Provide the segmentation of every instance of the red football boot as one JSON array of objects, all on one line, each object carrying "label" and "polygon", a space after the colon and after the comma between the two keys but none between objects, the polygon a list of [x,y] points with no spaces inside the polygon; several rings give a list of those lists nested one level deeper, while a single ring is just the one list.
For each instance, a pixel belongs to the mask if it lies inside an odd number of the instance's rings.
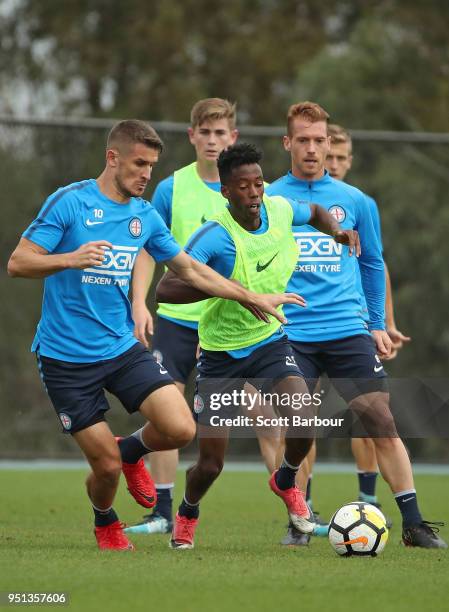
[{"label": "red football boot", "polygon": [[187,517],[181,516],[177,513],[175,517],[174,525],[171,539],[169,543],[170,548],[175,549],[194,549],[194,533],[199,519],[188,519]]},{"label": "red football boot", "polygon": [[[157,498],[157,494],[154,482],[149,472],[145,466],[143,458],[142,458],[134,464],[122,462],[122,471],[126,479],[128,491],[133,496],[137,503],[146,508],[153,508],[156,504]],[[117,444],[122,438],[116,437]]]},{"label": "red football boot", "polygon": [[277,470],[272,475],[269,481],[269,485],[272,491],[283,500],[287,508],[290,519],[296,529],[302,533],[309,534],[313,532],[315,525],[312,514],[305,500],[304,493],[295,486],[285,490],[279,489],[276,483],[275,477]]},{"label": "red football boot", "polygon": [[109,525],[100,527],[96,526],[94,530],[95,536],[100,550],[134,550],[134,547],[123,532],[124,525],[118,520]]}]

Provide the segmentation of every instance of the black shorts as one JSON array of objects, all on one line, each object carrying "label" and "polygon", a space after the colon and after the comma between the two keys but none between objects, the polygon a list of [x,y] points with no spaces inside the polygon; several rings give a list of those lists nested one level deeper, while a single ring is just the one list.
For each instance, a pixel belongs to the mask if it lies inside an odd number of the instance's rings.
[{"label": "black shorts", "polygon": [[57,360],[37,354],[38,364],[43,382],[63,427],[63,432],[73,434],[105,419],[104,413],[110,408],[104,393],[104,389],[116,396],[129,413],[137,412],[141,404],[150,393],[163,386],[173,384],[172,378],[164,368],[158,364],[149,351],[140,343],[136,343],[129,350],[115,358],[91,363],[76,363]]},{"label": "black shorts", "polygon": [[178,324],[162,317],[157,317],[152,344],[153,355],[158,363],[162,363],[175,381],[186,384],[188,379],[196,364],[196,354],[198,343],[198,334],[197,330]]},{"label": "black shorts", "polygon": [[382,363],[377,354],[373,338],[365,333],[341,339],[318,342],[300,342],[290,340],[298,365],[303,372],[310,391],[312,392],[320,376],[325,373],[343,399],[348,402],[363,394],[377,391],[388,392],[387,376]]},{"label": "black shorts", "polygon": [[237,359],[224,352],[202,350],[197,364],[198,372],[194,402],[194,417],[196,421],[204,425],[209,425],[211,416],[219,416],[225,418],[231,418],[240,412],[242,405],[233,401],[216,407],[220,403],[217,397],[230,396],[234,398],[239,396],[247,382],[256,389],[265,392],[269,392],[275,383],[289,376],[304,377],[295,360],[291,346],[286,337],[262,346],[252,352],[249,356]]}]

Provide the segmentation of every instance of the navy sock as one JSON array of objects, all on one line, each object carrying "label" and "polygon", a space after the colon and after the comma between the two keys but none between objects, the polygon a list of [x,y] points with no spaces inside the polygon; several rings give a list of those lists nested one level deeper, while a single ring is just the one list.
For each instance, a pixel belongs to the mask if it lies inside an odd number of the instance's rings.
[{"label": "navy sock", "polygon": [[418,505],[416,491],[412,489],[395,494],[395,499],[401,513],[403,522],[403,527],[405,528],[422,523],[422,517],[419,510]]},{"label": "navy sock", "polygon": [[100,527],[107,526],[117,521],[118,517],[117,515],[112,507],[106,510],[100,510],[93,506],[93,509],[95,517],[95,526]]},{"label": "navy sock", "polygon": [[279,489],[284,490],[295,486],[295,478],[299,468],[299,466],[293,466],[288,463],[284,457],[280,467],[277,471],[275,475],[275,482]]},{"label": "navy sock", "polygon": [[122,462],[135,464],[145,455],[152,451],[142,443],[140,437],[140,430],[118,441],[118,445],[120,450]]},{"label": "navy sock", "polygon": [[156,512],[166,519],[171,522],[172,520],[173,489],[175,485],[162,485],[162,487],[156,483],[157,498],[157,502],[153,512]]},{"label": "navy sock", "polygon": [[375,492],[376,486],[376,482],[378,474],[377,472],[368,472],[358,471],[359,491],[359,497],[362,501],[371,502],[376,502],[377,498]]},{"label": "navy sock", "polygon": [[199,503],[195,505],[188,503],[184,497],[179,507],[178,511],[179,515],[185,517],[189,519],[198,519],[199,515]]},{"label": "navy sock", "polygon": [[312,488],[312,476],[309,476],[307,483],[306,494],[306,501],[310,508],[312,508],[311,490]]}]

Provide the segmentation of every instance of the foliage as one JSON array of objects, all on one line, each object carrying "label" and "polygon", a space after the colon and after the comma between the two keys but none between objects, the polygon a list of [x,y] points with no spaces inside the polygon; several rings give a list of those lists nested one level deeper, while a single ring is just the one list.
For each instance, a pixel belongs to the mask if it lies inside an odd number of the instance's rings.
[{"label": "foliage", "polygon": [[[52,99],[47,95],[49,111],[61,114],[76,112],[90,115],[139,116],[154,119],[187,120],[190,107],[200,97],[223,96],[239,102],[242,117],[257,123],[271,122],[274,116],[283,113],[288,93],[288,82],[293,78],[298,65],[323,45],[326,35],[327,14],[311,0],[274,2],[270,0],[230,0],[226,3],[201,0],[168,1],[148,0],[67,0],[62,11],[59,0],[22,0],[4,23],[3,47],[14,61],[3,66],[12,75],[20,74],[45,98],[46,91],[58,94]],[[332,0],[328,4],[331,10],[337,3]]]}]

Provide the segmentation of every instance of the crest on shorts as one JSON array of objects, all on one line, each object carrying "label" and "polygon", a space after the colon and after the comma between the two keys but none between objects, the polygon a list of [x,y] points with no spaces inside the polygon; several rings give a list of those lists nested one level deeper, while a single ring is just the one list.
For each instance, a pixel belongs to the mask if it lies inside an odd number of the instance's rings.
[{"label": "crest on shorts", "polygon": [[337,222],[342,223],[346,218],[346,214],[345,210],[342,206],[338,205],[334,205],[329,208],[329,214],[332,215]]},{"label": "crest on shorts", "polygon": [[129,224],[129,230],[130,232],[133,237],[138,237],[141,235],[142,231],[142,223],[140,219],[136,217],[132,218]]},{"label": "crest on shorts", "polygon": [[161,352],[158,350],[156,349],[152,351],[153,356],[157,363],[160,365],[163,363],[163,356]]},{"label": "crest on shorts", "polygon": [[199,414],[203,411],[204,407],[204,402],[202,398],[198,393],[194,397],[193,409],[196,414]]},{"label": "crest on shorts", "polygon": [[60,420],[62,425],[65,430],[70,430],[72,425],[72,423],[71,419],[68,415],[64,413],[60,413],[59,416]]}]

